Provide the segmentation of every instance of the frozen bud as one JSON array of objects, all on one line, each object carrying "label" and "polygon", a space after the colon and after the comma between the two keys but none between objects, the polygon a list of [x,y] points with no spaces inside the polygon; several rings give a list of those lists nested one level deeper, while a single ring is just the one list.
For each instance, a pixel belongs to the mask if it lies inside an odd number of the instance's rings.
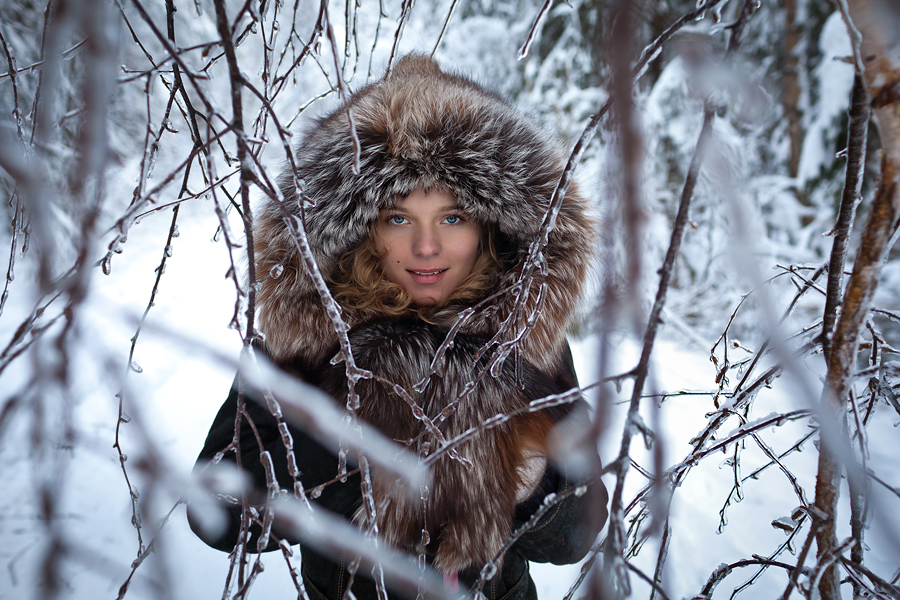
[{"label": "frozen bud", "polygon": [[103,275],[109,275],[112,271],[112,261],[110,260],[112,257],[112,253],[110,253],[103,257],[104,258],[100,262],[100,267],[103,271]]},{"label": "frozen bud", "polygon": [[798,524],[792,519],[787,517],[782,517],[772,521],[771,524],[774,528],[780,529],[788,533],[792,532],[796,529]]}]

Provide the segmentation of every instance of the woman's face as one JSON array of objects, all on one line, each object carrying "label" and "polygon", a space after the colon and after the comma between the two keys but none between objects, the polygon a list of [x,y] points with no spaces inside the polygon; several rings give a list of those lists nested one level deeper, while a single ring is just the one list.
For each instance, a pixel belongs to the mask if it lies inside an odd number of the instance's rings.
[{"label": "woman's face", "polygon": [[478,256],[481,237],[481,226],[460,210],[453,194],[437,188],[427,192],[418,188],[397,203],[394,208],[381,210],[375,228],[374,240],[384,275],[392,282],[402,287],[418,306],[431,306],[441,303],[468,277]]}]

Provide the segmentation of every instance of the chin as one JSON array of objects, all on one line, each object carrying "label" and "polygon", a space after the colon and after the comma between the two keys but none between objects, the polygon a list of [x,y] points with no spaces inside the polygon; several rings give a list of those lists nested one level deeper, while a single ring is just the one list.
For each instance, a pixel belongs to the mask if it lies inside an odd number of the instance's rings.
[{"label": "chin", "polygon": [[432,307],[438,305],[442,300],[443,302],[443,297],[435,297],[431,295],[427,295],[423,296],[413,296],[412,303],[418,306],[423,307]]}]

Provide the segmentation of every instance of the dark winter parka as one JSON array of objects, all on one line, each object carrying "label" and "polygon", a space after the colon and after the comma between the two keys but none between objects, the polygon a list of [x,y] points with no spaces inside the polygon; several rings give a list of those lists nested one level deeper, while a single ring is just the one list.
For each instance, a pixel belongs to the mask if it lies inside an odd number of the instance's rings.
[{"label": "dark winter parka", "polygon": [[[454,194],[459,209],[491,232],[503,268],[490,289],[475,301],[451,304],[432,311],[423,321],[417,314],[391,318],[372,309],[342,308],[356,365],[402,387],[449,440],[499,414],[524,408],[530,401],[577,387],[565,333],[577,310],[592,258],[594,224],[576,185],[570,186],[533,277],[519,284],[530,246],[536,243],[565,161],[557,143],[507,102],[466,78],[442,72],[434,60],[413,54],[398,61],[389,76],[356,92],[348,102],[355,126],[351,128],[346,104],[315,123],[298,144],[295,171],[288,169],[279,182],[288,209],[303,221],[319,270],[328,280],[341,256],[365,240],[378,213],[416,190],[440,188]],[[372,478],[379,532],[385,542],[412,555],[424,551],[432,567],[468,586],[516,528],[526,521],[549,492],[560,492],[582,483],[560,463],[550,461],[534,483],[524,474],[538,458],[551,453],[551,439],[571,412],[585,410],[578,404],[524,414],[481,432],[432,464],[432,485],[426,497],[396,493],[393,477],[373,467]],[[263,204],[254,227],[259,319],[266,354],[283,369],[328,392],[343,407],[348,395],[343,363],[333,364],[340,342],[277,202]],[[490,598],[535,598],[526,561],[572,563],[585,556],[605,518],[606,494],[598,480],[590,494],[570,497],[554,507],[504,555],[500,571],[483,589]],[[357,416],[424,457],[442,445],[390,385],[364,378],[356,386],[360,404]],[[337,600],[345,593],[347,556],[326,556],[302,543],[302,572],[309,597]],[[292,429],[295,456],[305,490],[336,479],[338,459],[300,429]],[[294,489],[278,424],[264,405],[247,401],[247,408],[265,448],[272,453],[279,484]],[[365,527],[359,475],[325,487],[317,504]],[[233,441],[237,401],[236,386],[217,416],[198,460],[198,468]],[[241,429],[242,464],[265,489],[256,434],[247,427]],[[195,526],[207,543],[227,551],[234,545],[239,528],[240,507],[233,507],[231,528],[214,539]],[[352,590],[359,599],[376,598],[373,582],[358,574]],[[452,328],[454,337],[438,369],[432,369],[433,358]],[[359,174],[354,173],[354,127],[359,145]],[[466,308],[476,309],[459,326],[459,318]]]}]

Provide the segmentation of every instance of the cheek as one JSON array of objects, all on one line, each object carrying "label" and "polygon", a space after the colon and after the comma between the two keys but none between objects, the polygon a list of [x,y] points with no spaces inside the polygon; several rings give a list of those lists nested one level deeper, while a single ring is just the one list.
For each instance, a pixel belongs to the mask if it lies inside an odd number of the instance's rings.
[{"label": "cheek", "polygon": [[474,264],[479,254],[479,248],[481,244],[481,236],[480,231],[474,231],[466,242],[467,253],[467,259],[470,264]]},{"label": "cheek", "polygon": [[379,263],[383,271],[390,277],[392,271],[401,263],[400,258],[396,253],[392,251],[391,247],[383,242],[376,239],[375,242],[375,250],[379,257]]},{"label": "cheek", "polygon": [[376,235],[373,238],[373,243],[375,254],[379,257],[379,261],[381,264],[385,264],[390,253],[390,249],[389,248],[380,237]]}]

